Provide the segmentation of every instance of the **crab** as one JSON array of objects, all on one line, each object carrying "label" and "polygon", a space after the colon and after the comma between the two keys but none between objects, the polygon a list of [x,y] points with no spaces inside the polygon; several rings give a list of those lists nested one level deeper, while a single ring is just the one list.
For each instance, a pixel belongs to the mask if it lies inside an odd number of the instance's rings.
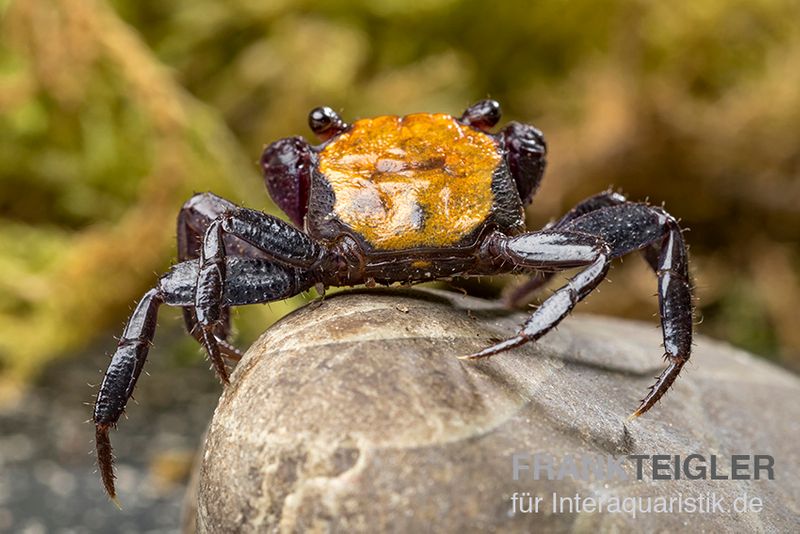
[{"label": "crab", "polygon": [[531,125],[512,122],[492,133],[501,116],[499,103],[486,99],[467,108],[460,117],[427,113],[369,118],[347,124],[329,106],[311,110],[308,125],[322,143],[313,147],[301,137],[283,138],[266,147],[260,161],[268,192],[292,223],[262,212],[238,206],[210,193],[197,194],[184,204],[178,217],[178,262],[139,301],[125,327],[101,384],[94,408],[98,465],[107,494],[116,501],[110,430],[116,426],[143,368],[155,333],[157,311],[161,305],[182,307],[187,329],[205,349],[222,383],[230,381],[225,359],[237,361],[242,355],[229,341],[231,307],[285,299],[315,287],[413,283],[452,278],[513,273],[529,273],[532,277],[510,296],[511,303],[522,300],[559,271],[576,268],[578,272],[536,308],[515,336],[461,358],[477,361],[536,340],[551,330],[605,279],[612,259],[640,250],[657,277],[660,315],[667,364],[631,417],[646,413],[669,389],[690,357],[692,338],[692,295],[686,246],[677,220],[662,208],[629,201],[612,190],[592,196],[539,231],[526,231],[524,209],[536,192],[545,170],[547,149],[542,133]]}]

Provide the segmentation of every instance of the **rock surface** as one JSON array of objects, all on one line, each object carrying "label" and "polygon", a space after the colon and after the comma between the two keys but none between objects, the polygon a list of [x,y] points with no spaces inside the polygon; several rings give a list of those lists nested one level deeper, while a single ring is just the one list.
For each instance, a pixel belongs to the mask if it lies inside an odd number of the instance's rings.
[{"label": "rock surface", "polygon": [[[800,379],[727,345],[699,337],[691,363],[662,402],[639,420],[626,420],[661,367],[659,331],[653,325],[576,314],[540,341],[481,362],[465,362],[456,358],[516,332],[525,316],[504,311],[487,302],[445,292],[391,290],[337,294],[285,317],[251,346],[221,398],[209,430],[200,475],[196,516],[198,532],[274,531],[415,532],[430,530],[469,532],[680,530],[756,532],[793,530],[797,527],[800,480]],[[513,480],[512,454],[546,453],[555,457],[556,471],[566,455],[692,454],[719,455],[722,473],[729,473],[731,454],[769,454],[775,458],[775,480],[652,480],[650,464],[644,463],[644,480],[609,480],[577,480],[567,474],[562,480],[535,480],[528,472]],[[709,513],[611,512],[553,513],[553,491],[559,498],[579,496],[603,499],[638,497],[684,498],[716,495],[730,511]],[[539,513],[513,512],[511,497],[516,491],[542,497]],[[733,512],[733,500],[745,494],[762,499],[763,511]]]}]

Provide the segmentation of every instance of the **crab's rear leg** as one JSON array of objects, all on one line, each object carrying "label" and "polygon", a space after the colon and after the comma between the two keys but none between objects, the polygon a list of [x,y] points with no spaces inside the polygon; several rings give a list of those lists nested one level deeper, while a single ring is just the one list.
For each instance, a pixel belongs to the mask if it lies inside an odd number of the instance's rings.
[{"label": "crab's rear leg", "polygon": [[634,250],[641,250],[658,277],[659,308],[665,354],[669,366],[658,376],[632,417],[637,417],[648,411],[669,389],[690,357],[693,331],[693,293],[688,270],[688,254],[681,230],[676,220],[663,209],[631,202],[620,205],[601,209],[578,218],[566,225],[565,229],[583,232],[601,236],[610,243],[615,257],[623,255]]},{"label": "crab's rear leg", "polygon": [[[93,416],[96,427],[96,445],[99,468],[104,486],[109,496],[114,500],[115,496],[112,449],[109,438],[110,428],[115,427],[131,396],[146,361],[155,332],[157,312],[160,305],[187,307],[195,304],[194,294],[200,266],[198,260],[178,263],[161,279],[156,287],[148,291],[137,305],[126,326],[101,384],[95,404]],[[268,260],[235,256],[225,257],[225,269],[229,276],[221,298],[226,307],[281,300],[295,295],[309,288],[313,283],[308,272],[297,268],[282,266]]]},{"label": "crab's rear leg", "polygon": [[[638,416],[649,410],[671,386],[690,356],[692,336],[692,293],[688,272],[688,259],[681,231],[675,219],[662,209],[640,204],[627,202],[622,204],[601,208],[578,217],[557,230],[528,234],[512,238],[500,237],[490,247],[501,259],[520,266],[549,270],[559,270],[558,255],[568,256],[580,241],[591,236],[609,247],[610,258],[619,257],[635,250],[645,250],[645,256],[657,272],[659,301],[664,345],[669,365],[661,374],[632,416]],[[537,309],[516,337],[466,357],[471,359],[487,357],[540,337],[559,323],[579,300],[601,280],[588,276],[594,269],[591,265],[551,296]],[[583,236],[570,245],[570,238],[558,245],[543,249],[540,236],[546,234]],[[654,252],[646,250],[652,247],[659,250],[657,260]]]}]

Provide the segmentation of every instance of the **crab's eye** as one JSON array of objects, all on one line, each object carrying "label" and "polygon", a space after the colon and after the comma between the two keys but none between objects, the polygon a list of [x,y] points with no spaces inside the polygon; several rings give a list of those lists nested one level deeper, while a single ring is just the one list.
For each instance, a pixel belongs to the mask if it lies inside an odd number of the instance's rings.
[{"label": "crab's eye", "polygon": [[329,107],[318,107],[312,110],[309,114],[308,121],[310,129],[319,137],[325,139],[330,138],[341,130],[343,123],[337,113]]},{"label": "crab's eye", "polygon": [[482,130],[488,130],[497,124],[501,117],[501,113],[500,104],[494,100],[488,99],[477,102],[465,110],[460,120],[464,123],[473,126]]}]

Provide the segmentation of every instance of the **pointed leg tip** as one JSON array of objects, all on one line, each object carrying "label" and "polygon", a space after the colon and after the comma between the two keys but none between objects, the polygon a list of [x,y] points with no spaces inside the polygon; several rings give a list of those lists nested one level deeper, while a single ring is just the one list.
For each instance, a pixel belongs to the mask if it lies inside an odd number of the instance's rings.
[{"label": "pointed leg tip", "polygon": [[489,347],[484,350],[469,354],[456,357],[460,360],[467,361],[473,361],[477,360],[486,359],[492,356],[498,352],[494,350],[493,351],[494,347]]},{"label": "pointed leg tip", "polygon": [[114,480],[115,478],[113,464],[113,452],[108,434],[111,427],[109,424],[96,424],[96,448],[97,460],[102,482],[107,494],[117,507],[121,509],[119,502],[116,497]]},{"label": "pointed leg tip", "polygon": [[109,497],[111,501],[117,508],[120,512],[123,508],[120,501],[119,500],[116,495],[109,495]]},{"label": "pointed leg tip", "polygon": [[217,339],[208,327],[202,327],[202,342],[211,361],[214,369],[221,383],[225,386],[229,385],[229,378],[227,369],[218,345]]},{"label": "pointed leg tip", "polygon": [[670,365],[657,377],[655,377],[656,381],[649,389],[647,394],[642,401],[636,411],[629,416],[628,421],[635,419],[646,413],[662,398],[672,385],[677,377],[686,361],[686,358],[675,361],[671,361]]},{"label": "pointed leg tip", "polygon": [[227,368],[223,362],[219,361],[220,362],[214,362],[215,371],[222,385],[226,387],[230,385],[230,376]]},{"label": "pointed leg tip", "polygon": [[629,422],[631,422],[637,419],[649,411],[654,405],[656,399],[652,399],[652,393],[646,397],[646,398],[642,400],[638,408],[625,419]]},{"label": "pointed leg tip", "polygon": [[523,344],[528,340],[523,336],[518,336],[505,340],[484,349],[478,352],[467,355],[459,356],[458,359],[463,360],[473,360],[484,359],[518,346]]},{"label": "pointed leg tip", "polygon": [[213,370],[218,379],[223,386],[226,387],[230,385],[230,381],[228,373],[219,369],[215,364]]}]

